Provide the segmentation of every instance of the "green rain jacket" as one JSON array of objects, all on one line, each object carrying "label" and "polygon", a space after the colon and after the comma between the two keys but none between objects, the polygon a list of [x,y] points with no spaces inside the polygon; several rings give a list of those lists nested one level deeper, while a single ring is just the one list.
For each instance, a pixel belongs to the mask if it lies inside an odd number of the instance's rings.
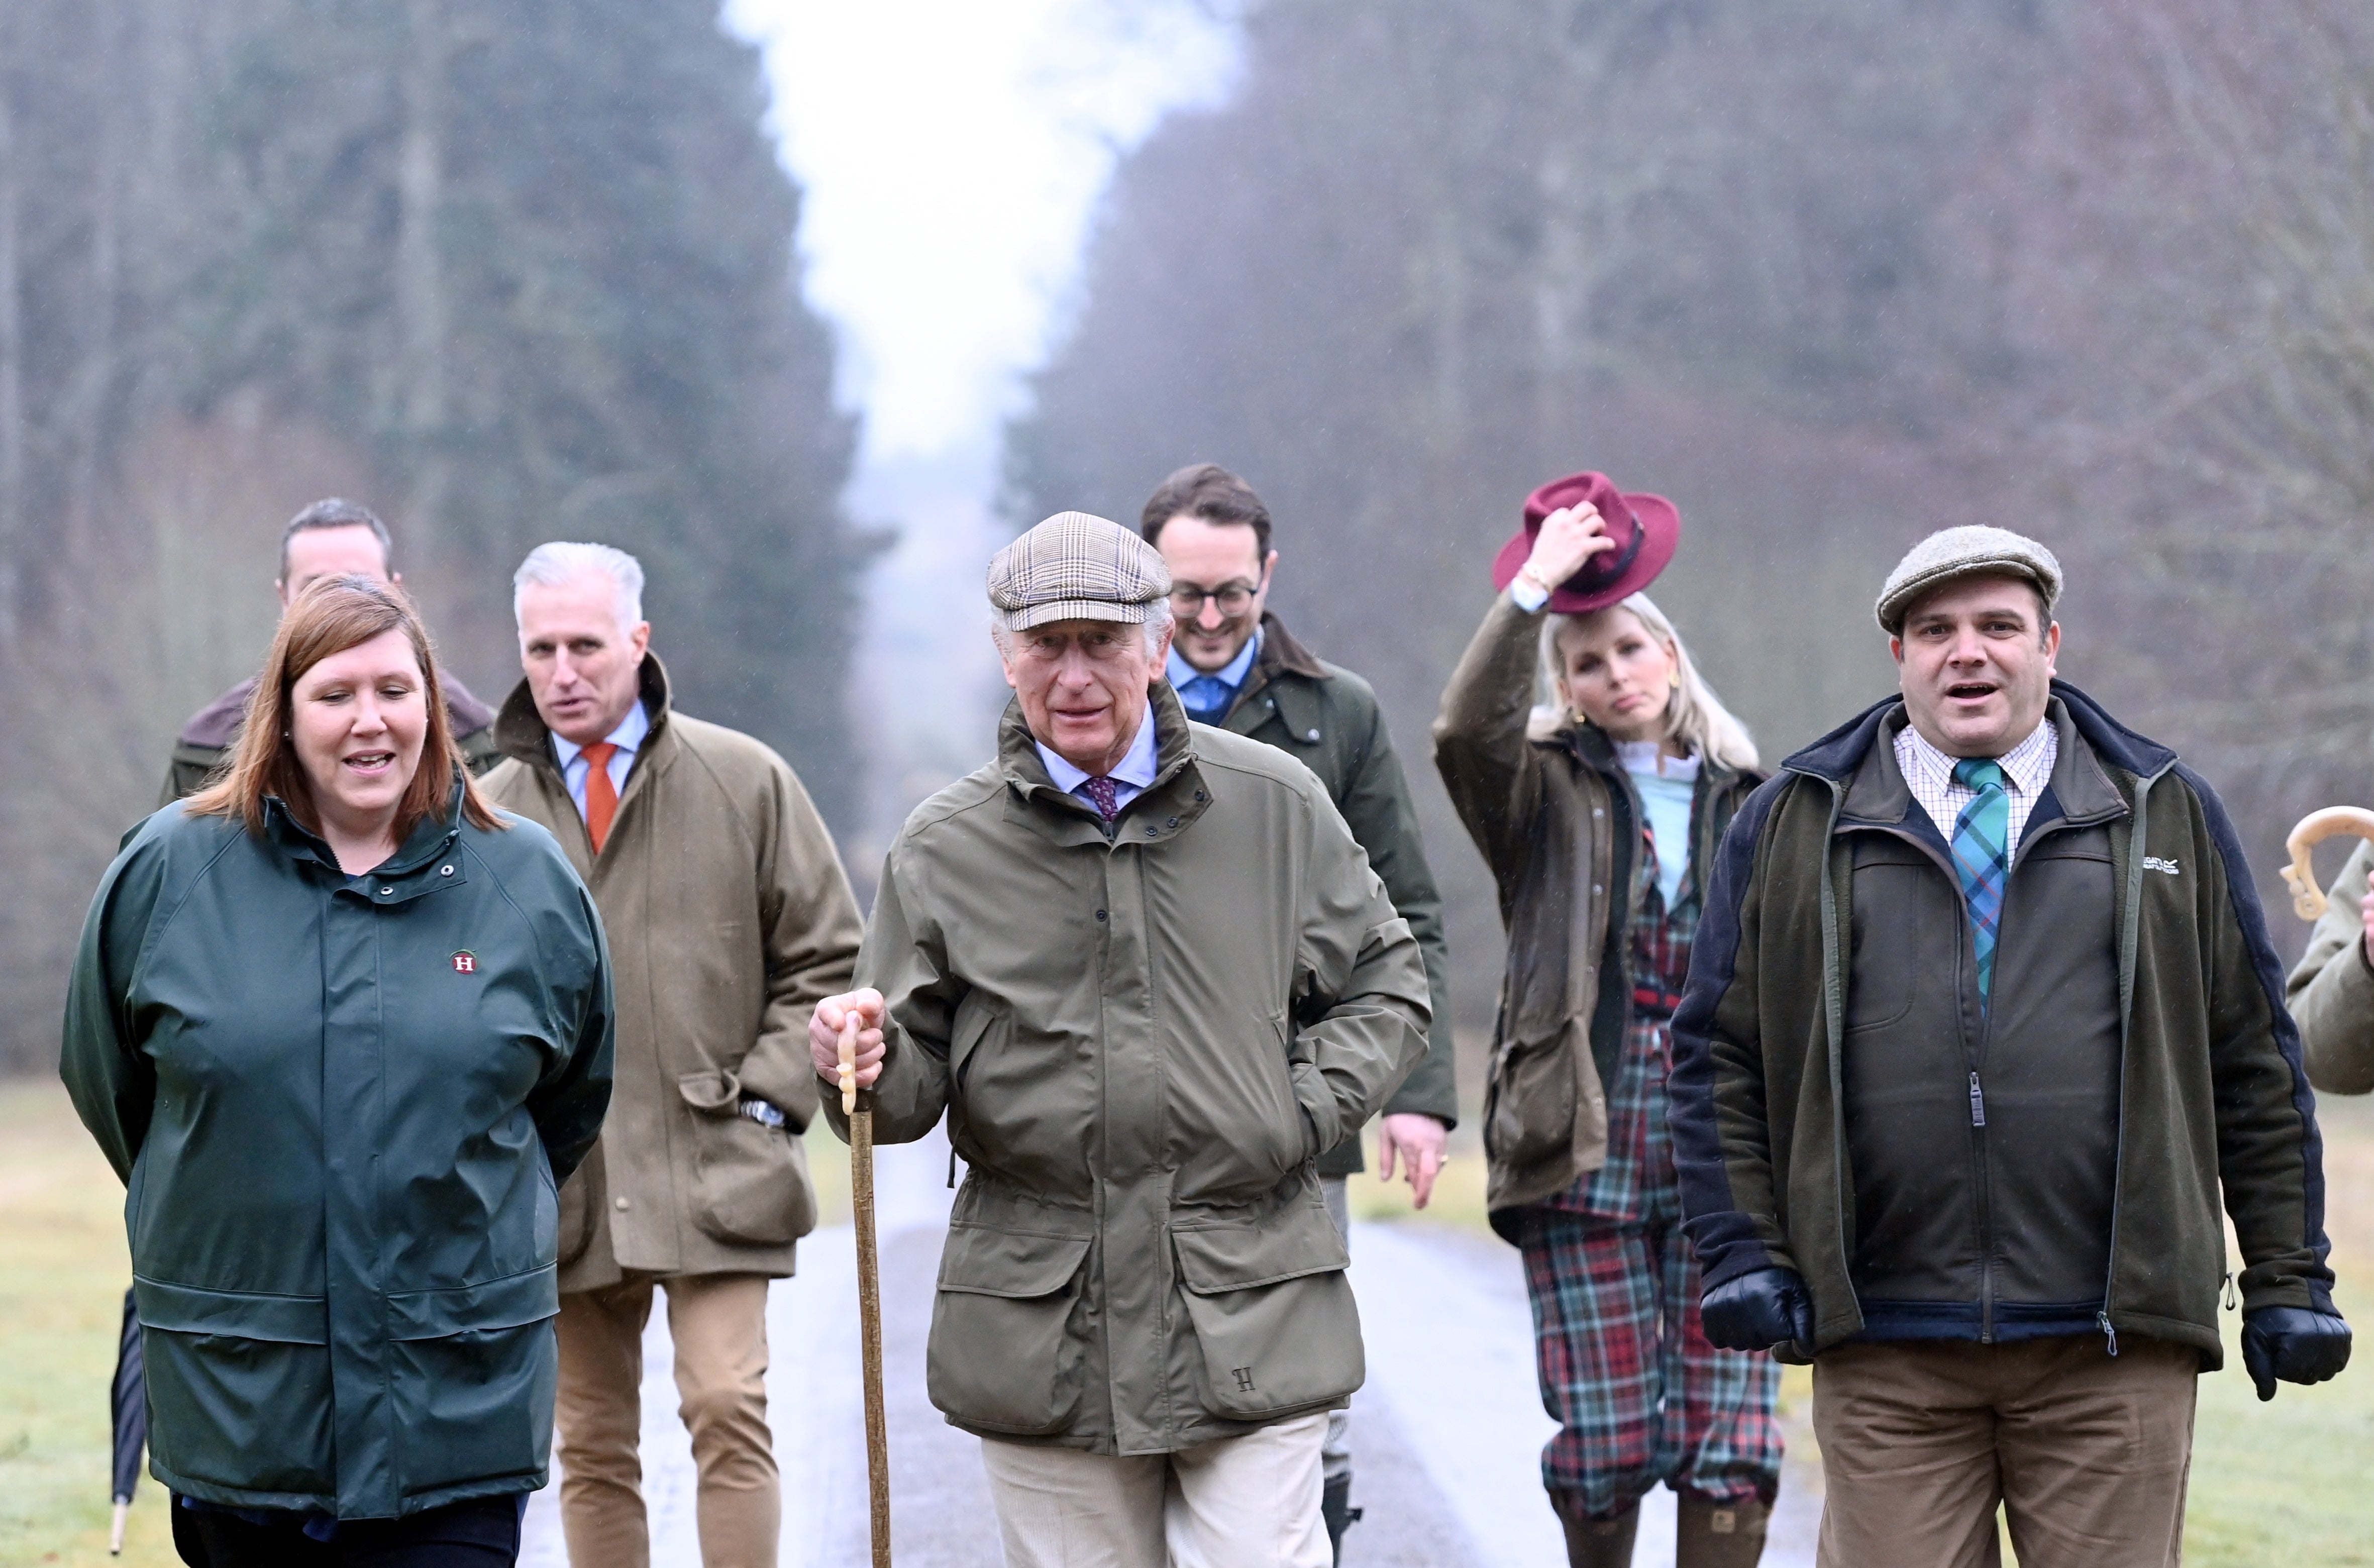
[{"label": "green rain jacket", "polygon": [[146,1355],[153,1474],[174,1492],[229,1505],[375,1519],[544,1485],[555,1387],[557,1189],[595,1139],[610,1094],[612,1010],[607,954],[593,901],[548,833],[515,819],[502,831],[430,817],[374,872],[349,880],[326,845],[274,800],[260,837],[237,820],[162,809],[137,829],[105,875],[88,915],[67,1000],[61,1071],[81,1117],[128,1188],[126,1218]]},{"label": "green rain jacket", "polygon": [[[918,806],[890,850],[856,972],[886,997],[887,1055],[874,1094],[875,1135],[887,1143],[920,1138],[946,1114],[954,1148],[970,1164],[943,1256],[927,1357],[929,1397],[954,1424],[982,1434],[1126,1456],[1174,1451],[1345,1402],[1365,1373],[1346,1248],[1324,1208],[1315,1163],[1382,1106],[1425,1053],[1429,1002],[1419,948],[1316,778],[1276,749],[1187,720],[1168,683],[1153,686],[1158,776],[1108,827],[1051,779],[1016,704],[1003,720],[999,759]],[[845,1136],[838,1094],[827,1094],[825,1110]]]}]

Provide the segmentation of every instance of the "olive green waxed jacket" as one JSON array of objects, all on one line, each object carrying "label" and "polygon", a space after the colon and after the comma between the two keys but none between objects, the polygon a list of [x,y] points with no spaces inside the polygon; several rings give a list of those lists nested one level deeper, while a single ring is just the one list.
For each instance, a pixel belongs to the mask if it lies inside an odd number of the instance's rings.
[{"label": "olive green waxed jacket", "polygon": [[[751,737],[672,711],[663,665],[647,655],[640,677],[651,729],[632,762],[604,849],[597,857],[524,681],[508,697],[496,728],[508,759],[481,783],[488,799],[548,828],[591,890],[604,919],[617,976],[617,1087],[598,1146],[560,1195],[562,1290],[603,1289],[629,1270],[664,1276],[725,1273],[793,1274],[797,1239],[815,1226],[817,1208],[800,1131],[814,1118],[817,1089],[805,1033],[816,1001],[848,989],[861,931],[860,917],[829,834],[789,766]],[[772,1103],[788,1117],[788,1131],[737,1113],[744,1094]]]},{"label": "olive green waxed jacket", "polygon": [[[1489,609],[1444,692],[1434,731],[1434,758],[1451,801],[1494,874],[1508,945],[1485,1107],[1488,1211],[1505,1235],[1517,1210],[1556,1195],[1606,1162],[1605,1086],[1615,1073],[1631,1016],[1630,934],[1641,808],[1604,731],[1571,722],[1539,734],[1529,731],[1545,614],[1519,609],[1504,591]],[[1694,880],[1710,864],[1722,831],[1761,778],[1702,758],[1692,812],[1690,855]]]},{"label": "olive green waxed jacket", "polygon": [[328,848],[274,801],[264,833],[169,805],[138,828],[105,875],[90,910],[70,988],[60,1069],[81,1117],[128,1188],[126,1219],[145,1350],[152,1472],[174,1492],[218,1504],[367,1518],[405,1515],[473,1497],[532,1491],[545,1484],[555,1379],[557,1189],[594,1141],[610,1093],[611,986],[599,919],[586,891],[547,834],[524,822],[491,830],[430,818],[366,878],[348,879]]},{"label": "olive green waxed jacket", "polygon": [[[1428,980],[1416,943],[1314,775],[1273,747],[1187,721],[1167,683],[1152,688],[1158,777],[1106,830],[1092,809],[1052,783],[1017,706],[1004,719],[999,759],[918,806],[889,852],[856,976],[887,998],[888,1055],[873,1095],[877,1140],[912,1141],[946,1116],[954,1148],[970,1163],[942,1261],[927,1362],[930,1396],[953,1423],[977,1433],[1111,1454],[1167,1453],[1346,1401],[1365,1373],[1345,1247],[1324,1209],[1315,1161],[1382,1106],[1426,1050]],[[826,1112],[846,1132],[836,1094]]]},{"label": "olive green waxed jacket", "polygon": [[[1384,1114],[1425,1114],[1454,1128],[1458,1115],[1452,1023],[1447,984],[1448,961],[1440,893],[1428,860],[1407,784],[1373,689],[1359,675],[1319,659],[1292,636],[1274,614],[1263,615],[1261,652],[1219,727],[1278,747],[1317,774],[1418,942],[1427,968],[1433,1017],[1428,1054],[1382,1108]],[[1319,1170],[1326,1177],[1347,1176],[1363,1168],[1362,1142],[1353,1136],[1322,1156]]]},{"label": "olive green waxed jacket", "polygon": [[2374,843],[2360,843],[2328,892],[2328,908],[2312,930],[2308,948],[2288,975],[2287,1001],[2298,1027],[2307,1072],[2312,1084],[2322,1093],[2359,1095],[2374,1089],[2374,971],[2367,962],[2361,902],[2368,889],[2369,872],[2374,872]]}]

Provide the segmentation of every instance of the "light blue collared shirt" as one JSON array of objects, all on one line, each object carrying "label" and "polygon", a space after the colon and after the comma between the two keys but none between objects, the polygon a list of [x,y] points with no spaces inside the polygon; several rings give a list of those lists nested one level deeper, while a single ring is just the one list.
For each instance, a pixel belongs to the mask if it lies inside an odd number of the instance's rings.
[{"label": "light blue collared shirt", "polygon": [[[1153,710],[1149,703],[1128,751],[1108,776],[1115,782],[1116,810],[1124,807],[1151,784],[1157,776],[1158,745]],[[1087,802],[1093,809],[1095,802],[1083,787],[1089,776],[1040,743],[1037,748],[1052,780],[1060,789]]]},{"label": "light blue collared shirt", "polygon": [[1225,717],[1247,678],[1263,643],[1263,634],[1258,626],[1253,636],[1228,664],[1216,673],[1203,673],[1184,660],[1174,644],[1168,656],[1166,674],[1193,720],[1216,724]]},{"label": "light blue collared shirt", "polygon": [[[636,755],[650,731],[650,720],[641,700],[638,700],[605,740],[617,748],[608,760],[607,770],[616,794],[621,797]],[[553,732],[551,738],[566,784],[582,819],[586,810],[586,781],[592,766],[584,756],[583,748]]]}]

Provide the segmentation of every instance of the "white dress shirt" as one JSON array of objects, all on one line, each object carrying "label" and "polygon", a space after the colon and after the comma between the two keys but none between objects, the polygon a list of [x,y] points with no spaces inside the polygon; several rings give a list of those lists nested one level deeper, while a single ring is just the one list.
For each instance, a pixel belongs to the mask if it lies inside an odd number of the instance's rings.
[{"label": "white dress shirt", "polygon": [[[638,700],[605,740],[617,748],[608,760],[607,768],[615,794],[623,798],[626,782],[636,755],[652,726],[641,701]],[[591,767],[583,748],[555,733],[550,736],[567,787],[582,819],[586,811],[586,782]]]},{"label": "white dress shirt", "polygon": [[[1152,783],[1157,776],[1158,745],[1152,707],[1149,702],[1128,751],[1109,775],[1115,784],[1116,813]],[[1036,746],[1052,780],[1060,789],[1095,806],[1084,785],[1089,776],[1040,742]]]},{"label": "white dress shirt", "polygon": [[[1909,722],[1898,733],[1894,742],[1897,759],[1913,794],[1950,845],[1959,815],[1977,792],[1953,780],[1952,772],[1957,760],[1928,743]],[[2031,813],[2051,777],[2058,757],[2058,732],[2049,719],[2012,749],[1995,759],[2007,775],[2007,843],[2016,851]]]}]

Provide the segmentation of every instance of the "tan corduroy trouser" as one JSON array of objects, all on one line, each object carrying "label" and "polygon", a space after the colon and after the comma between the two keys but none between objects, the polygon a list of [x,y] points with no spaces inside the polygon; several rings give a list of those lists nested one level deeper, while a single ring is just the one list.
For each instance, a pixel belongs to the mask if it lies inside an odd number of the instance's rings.
[{"label": "tan corduroy trouser", "polygon": [[2194,1349],[2129,1335],[2111,1357],[2101,1336],[2085,1334],[1987,1346],[1970,1341],[1903,1341],[1844,1345],[1819,1354],[1814,1365],[1814,1418],[1827,1488],[1817,1559],[1820,1568],[1994,1568],[2001,1559],[1995,1510],[2002,1505],[2021,1568],[2170,1568],[2179,1562],[2199,1366]]},{"label": "tan corduroy trouser", "polygon": [[1321,1514],[1321,1453],[1328,1418],[1323,1411],[1163,1456],[1111,1457],[1063,1448],[983,1439],[983,1458],[1001,1529],[1005,1568],[1328,1568],[1332,1552]]},{"label": "tan corduroy trouser", "polygon": [[780,1482],[767,1420],[764,1378],[768,1364],[765,1317],[769,1279],[749,1274],[633,1280],[607,1289],[563,1294],[558,1323],[559,1372],[555,1420],[564,1530],[572,1568],[649,1568],[650,1538],[641,1487],[640,1433],[642,1340],[656,1282],[665,1293],[681,1416],[689,1433],[698,1472],[698,1527],[704,1568],[774,1568],[781,1511]]}]

